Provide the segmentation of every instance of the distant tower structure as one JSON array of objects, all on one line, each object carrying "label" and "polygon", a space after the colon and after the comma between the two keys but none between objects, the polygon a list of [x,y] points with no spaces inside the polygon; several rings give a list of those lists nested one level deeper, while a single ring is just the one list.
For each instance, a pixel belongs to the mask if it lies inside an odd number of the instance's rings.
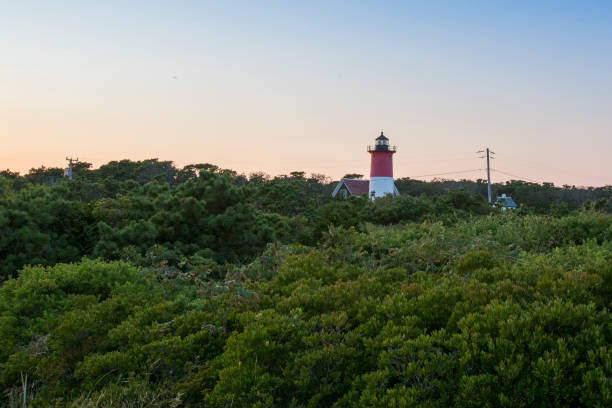
[{"label": "distant tower structure", "polygon": [[66,156],[66,161],[70,162],[69,163],[69,167],[65,169],[64,174],[64,176],[68,177],[70,181],[71,180],[73,179],[73,164],[75,164],[79,162],[79,158],[75,159],[67,157]]},{"label": "distant tower structure", "polygon": [[382,132],[375,140],[375,145],[368,146],[367,150],[371,156],[370,182],[369,185],[369,197],[373,199],[387,195],[398,196],[399,192],[395,186],[393,176],[393,156],[396,152],[396,146],[389,146],[389,140]]}]

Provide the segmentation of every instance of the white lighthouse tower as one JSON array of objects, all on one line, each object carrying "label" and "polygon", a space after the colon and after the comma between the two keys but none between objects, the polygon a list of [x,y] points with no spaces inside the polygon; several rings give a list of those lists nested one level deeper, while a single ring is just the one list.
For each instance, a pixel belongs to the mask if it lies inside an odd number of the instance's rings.
[{"label": "white lighthouse tower", "polygon": [[367,150],[371,156],[371,163],[369,189],[369,197],[373,199],[387,195],[398,196],[399,192],[394,184],[393,173],[393,156],[396,152],[396,146],[389,146],[389,139],[381,132],[380,136],[376,137],[374,146],[368,146]]}]

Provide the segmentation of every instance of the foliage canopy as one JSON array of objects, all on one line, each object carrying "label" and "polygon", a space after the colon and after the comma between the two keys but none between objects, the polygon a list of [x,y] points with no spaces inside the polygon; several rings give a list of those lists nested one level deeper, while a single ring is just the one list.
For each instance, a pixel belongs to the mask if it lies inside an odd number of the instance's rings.
[{"label": "foliage canopy", "polygon": [[480,196],[463,188],[442,194],[405,195],[396,199],[369,200],[356,197],[343,201],[329,200],[330,184],[321,176],[308,177],[299,171],[277,179],[255,174],[249,178],[209,165],[192,165],[178,171],[168,162],[113,162],[95,171],[84,165],[73,182],[47,183],[44,168],[27,180],[13,173],[0,177],[0,273],[6,278],[0,285],[0,390],[0,406],[61,407],[388,407],[576,406],[603,407],[612,406],[612,220],[607,196],[545,215],[535,207],[504,213],[489,208]]}]

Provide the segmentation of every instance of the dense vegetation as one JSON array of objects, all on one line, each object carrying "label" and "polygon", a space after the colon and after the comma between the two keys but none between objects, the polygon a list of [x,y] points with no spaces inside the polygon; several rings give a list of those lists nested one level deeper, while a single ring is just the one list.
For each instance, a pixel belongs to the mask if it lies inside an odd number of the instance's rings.
[{"label": "dense vegetation", "polygon": [[333,184],[322,176],[299,173],[273,178],[258,173],[247,177],[209,165],[194,165],[178,170],[170,163],[153,160],[141,162],[112,162],[94,171],[82,164],[70,183],[53,169],[34,169],[24,177],[7,171],[0,175],[0,337],[0,406],[117,407],[353,407],[612,406],[612,219],[609,188],[583,189],[511,182],[497,190],[527,197],[519,210],[506,213],[491,209],[468,181],[457,190],[449,180],[430,183],[398,180],[403,197],[372,203],[361,197],[343,201],[329,199]]}]

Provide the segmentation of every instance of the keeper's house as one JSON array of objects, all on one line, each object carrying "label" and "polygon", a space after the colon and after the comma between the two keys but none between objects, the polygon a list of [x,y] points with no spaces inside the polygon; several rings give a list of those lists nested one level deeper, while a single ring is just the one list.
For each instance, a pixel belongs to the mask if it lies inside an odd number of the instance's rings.
[{"label": "keeper's house", "polygon": [[369,190],[369,185],[370,181],[368,180],[342,178],[334,190],[332,194],[333,198],[334,197],[338,196],[345,199],[349,196],[360,196],[363,194],[368,194]]}]

